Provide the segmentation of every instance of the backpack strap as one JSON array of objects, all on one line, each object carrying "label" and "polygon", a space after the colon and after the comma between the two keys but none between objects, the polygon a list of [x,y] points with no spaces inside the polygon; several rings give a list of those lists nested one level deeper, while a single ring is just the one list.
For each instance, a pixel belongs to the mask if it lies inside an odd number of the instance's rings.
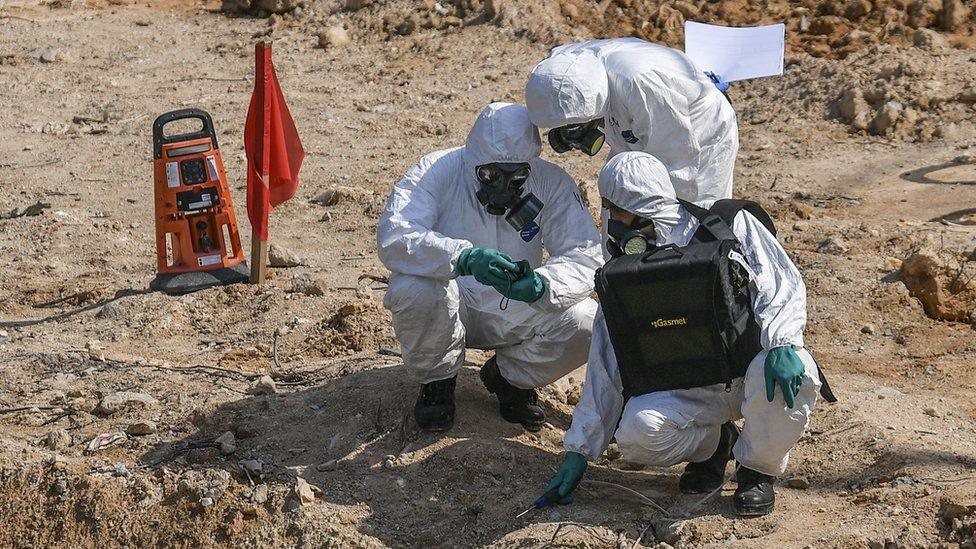
[{"label": "backpack strap", "polygon": [[731,228],[731,224],[715,213],[705,209],[697,205],[679,198],[678,201],[688,212],[700,222],[700,230],[703,229],[709,233],[717,240],[737,240]]},{"label": "backpack strap", "polygon": [[730,227],[734,225],[734,218],[741,210],[746,210],[753,216],[775,237],[777,233],[774,223],[768,213],[757,202],[749,200],[721,199],[715,202],[708,211],[722,218]]}]

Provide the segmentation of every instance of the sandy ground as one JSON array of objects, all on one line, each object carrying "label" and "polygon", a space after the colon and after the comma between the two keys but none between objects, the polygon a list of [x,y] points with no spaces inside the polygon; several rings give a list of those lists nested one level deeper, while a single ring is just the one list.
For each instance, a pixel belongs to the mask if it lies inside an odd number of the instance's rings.
[{"label": "sandy ground", "polygon": [[[265,33],[268,21],[179,8],[122,7],[53,9],[8,4],[0,30],[0,212],[19,214],[40,200],[43,211],[0,221],[0,546],[517,546],[628,547],[642,545],[771,547],[951,547],[972,542],[976,512],[976,335],[971,324],[931,319],[899,279],[899,263],[923,244],[960,257],[976,248],[972,209],[976,204],[972,137],[917,143],[857,134],[825,115],[758,117],[765,109],[782,114],[791,104],[765,94],[772,80],[734,86],[731,99],[744,115],[735,193],[760,201],[774,214],[783,241],[806,277],[809,305],[807,344],[829,374],[841,402],[819,408],[778,489],[777,513],[753,521],[730,514],[731,482],[719,497],[702,505],[676,491],[678,470],[637,469],[611,453],[591,467],[586,478],[627,486],[667,509],[666,515],[618,487],[585,483],[574,505],[513,518],[539,494],[557,465],[581,373],[541,391],[551,424],[535,435],[501,421],[476,375],[485,354],[473,353],[459,380],[457,426],[441,436],[418,432],[410,414],[418,387],[407,378],[382,300],[384,270],[375,255],[375,220],[392,183],[425,152],[461,144],[478,109],[492,100],[519,100],[526,73],[548,47],[491,24],[354,43],[344,49],[318,49],[316,37],[284,26],[274,32],[276,66],[307,151],[299,195],[273,212],[272,242],[296,252],[304,266],[274,270],[267,285],[215,288],[179,298],[146,291],[155,273],[150,123],[163,111],[192,106],[209,110],[215,120],[243,235],[249,232],[244,207],[243,123],[251,85],[253,36]],[[554,157],[576,177],[594,205],[600,158]],[[96,409],[104,397],[120,391],[144,392],[154,400],[109,414]],[[311,200],[338,185],[362,190],[328,208]],[[96,435],[138,429],[151,433],[126,435],[107,449],[86,450]],[[275,378],[276,394],[254,395],[249,390],[262,374]],[[969,61],[970,51],[946,54],[946,63]],[[300,479],[317,487],[303,502]],[[927,57],[922,49],[898,55]]]}]

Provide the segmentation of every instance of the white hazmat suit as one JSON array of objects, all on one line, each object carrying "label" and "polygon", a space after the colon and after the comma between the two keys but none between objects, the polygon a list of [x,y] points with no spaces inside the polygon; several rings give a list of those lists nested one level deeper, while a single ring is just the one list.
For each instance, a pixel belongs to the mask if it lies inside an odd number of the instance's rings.
[{"label": "white hazmat suit", "polygon": [[[620,452],[629,460],[659,467],[707,460],[717,448],[722,423],[745,418],[745,426],[732,451],[741,465],[767,475],[779,476],[787,465],[788,453],[807,427],[821,384],[815,361],[803,347],[803,334],[806,318],[805,287],[798,271],[774,236],[752,215],[743,210],[736,215],[732,228],[746,259],[753,295],[753,307],[761,329],[762,351],[751,362],[744,377],[735,379],[729,392],[723,384],[683,390],[660,391],[633,397],[624,403],[622,382],[602,311],[597,313],[584,388],[565,439],[565,449],[596,460],[615,434]],[[665,166],[647,154],[631,152],[613,157],[601,173],[599,181],[600,194],[616,206],[654,222],[658,245],[675,244],[682,247],[689,243],[700,223],[676,201]],[[772,404],[765,397],[764,362],[769,349],[792,344],[806,369],[793,408],[788,408],[779,389]]]},{"label": "white hazmat suit", "polygon": [[[493,102],[480,113],[463,146],[426,155],[396,183],[381,216],[377,233],[379,259],[393,272],[384,304],[392,313],[394,327],[402,347],[405,364],[422,384],[453,377],[463,364],[465,347],[495,349],[499,371],[510,384],[525,389],[546,385],[586,362],[592,323],[597,306],[591,298],[595,269],[602,264],[598,234],[575,182],[562,169],[539,158],[541,144],[537,128],[531,124],[524,106]],[[475,196],[479,186],[474,167],[491,162],[529,162],[532,170],[524,188],[545,203],[536,221],[540,228],[537,234],[520,234],[500,215],[490,215]],[[545,294],[532,304],[512,300],[504,311],[500,309],[501,295],[495,288],[478,283],[472,276],[455,277],[454,272],[460,251],[473,246],[498,249],[516,261],[526,260],[545,282]],[[543,264],[544,247],[549,257]]]},{"label": "white hazmat suit", "polygon": [[734,164],[739,147],[736,115],[728,101],[707,76],[680,51],[635,38],[584,41],[559,47],[534,68],[526,84],[525,96],[531,119],[538,127],[551,128],[603,118],[606,137],[611,156],[628,151],[643,151],[658,158],[667,169],[678,197],[693,202],[731,198]]}]

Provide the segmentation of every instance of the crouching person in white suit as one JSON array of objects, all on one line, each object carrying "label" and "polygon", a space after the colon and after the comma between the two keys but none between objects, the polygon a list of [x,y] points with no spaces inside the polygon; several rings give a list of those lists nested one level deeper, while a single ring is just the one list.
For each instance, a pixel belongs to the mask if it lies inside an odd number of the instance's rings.
[{"label": "crouching person in white suit", "polygon": [[379,258],[393,272],[384,304],[392,313],[394,327],[402,348],[405,366],[422,385],[414,410],[418,427],[434,431],[451,428],[455,415],[454,389],[466,347],[495,350],[495,355],[482,367],[481,378],[487,389],[498,397],[502,418],[531,430],[540,430],[546,418],[538,403],[535,388],[553,382],[585,363],[597,304],[590,298],[595,270],[602,262],[598,233],[573,179],[560,168],[539,158],[542,141],[522,105],[492,103],[480,113],[463,146],[426,155],[395,185],[378,225]]},{"label": "crouching person in white suit", "polygon": [[[739,464],[733,506],[737,515],[763,515],[772,511],[774,502],[773,480],[787,467],[789,452],[806,428],[822,386],[815,359],[802,347],[806,314],[805,287],[799,272],[765,224],[741,206],[746,201],[718,201],[707,210],[677,199],[665,165],[644,152],[626,152],[612,158],[600,175],[599,188],[610,217],[608,247],[618,256],[673,245],[678,248],[661,249],[687,262],[690,242],[725,240],[735,246],[739,280],[741,310],[751,311],[752,343],[745,350],[738,375],[729,368],[727,382],[715,377],[695,383],[709,368],[677,370],[681,389],[646,390],[667,375],[667,364],[644,377],[629,363],[634,353],[621,355],[615,352],[614,329],[626,331],[611,315],[610,302],[602,303],[596,318],[586,380],[565,441],[566,458],[547,490],[558,489],[558,500],[566,504],[585,471],[587,460],[599,458],[614,436],[625,459],[661,468],[687,462],[678,484],[684,493],[708,493],[724,484],[726,465],[733,456]],[[675,347],[650,349],[643,363],[665,355],[690,357],[716,338],[705,334],[700,346],[677,340]],[[656,322],[662,330],[693,325],[694,319],[679,316]],[[648,296],[647,303],[656,302],[672,308],[682,296],[674,294],[658,299]],[[720,237],[713,226],[721,210],[727,214]],[[754,202],[749,207],[772,225]],[[745,419],[741,433],[732,421]],[[626,346],[628,341],[616,339],[618,346]],[[832,400],[828,387],[822,394]]]}]

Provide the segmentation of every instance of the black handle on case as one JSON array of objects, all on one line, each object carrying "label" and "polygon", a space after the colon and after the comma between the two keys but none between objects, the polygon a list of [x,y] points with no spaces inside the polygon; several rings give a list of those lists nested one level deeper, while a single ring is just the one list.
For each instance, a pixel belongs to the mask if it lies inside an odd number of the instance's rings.
[{"label": "black handle on case", "polygon": [[[158,159],[162,157],[162,146],[169,143],[209,137],[215,150],[219,148],[211,116],[205,110],[190,108],[168,112],[158,117],[153,124],[153,138],[154,158]],[[166,136],[163,132],[165,125],[175,121],[190,118],[195,118],[201,121],[203,127],[200,131],[170,136]]]},{"label": "black handle on case", "polygon": [[664,246],[656,247],[650,250],[644,254],[641,258],[641,262],[646,262],[650,260],[653,256],[665,250],[669,250],[673,252],[676,257],[680,257],[684,255],[683,254],[678,246],[672,243]]}]

